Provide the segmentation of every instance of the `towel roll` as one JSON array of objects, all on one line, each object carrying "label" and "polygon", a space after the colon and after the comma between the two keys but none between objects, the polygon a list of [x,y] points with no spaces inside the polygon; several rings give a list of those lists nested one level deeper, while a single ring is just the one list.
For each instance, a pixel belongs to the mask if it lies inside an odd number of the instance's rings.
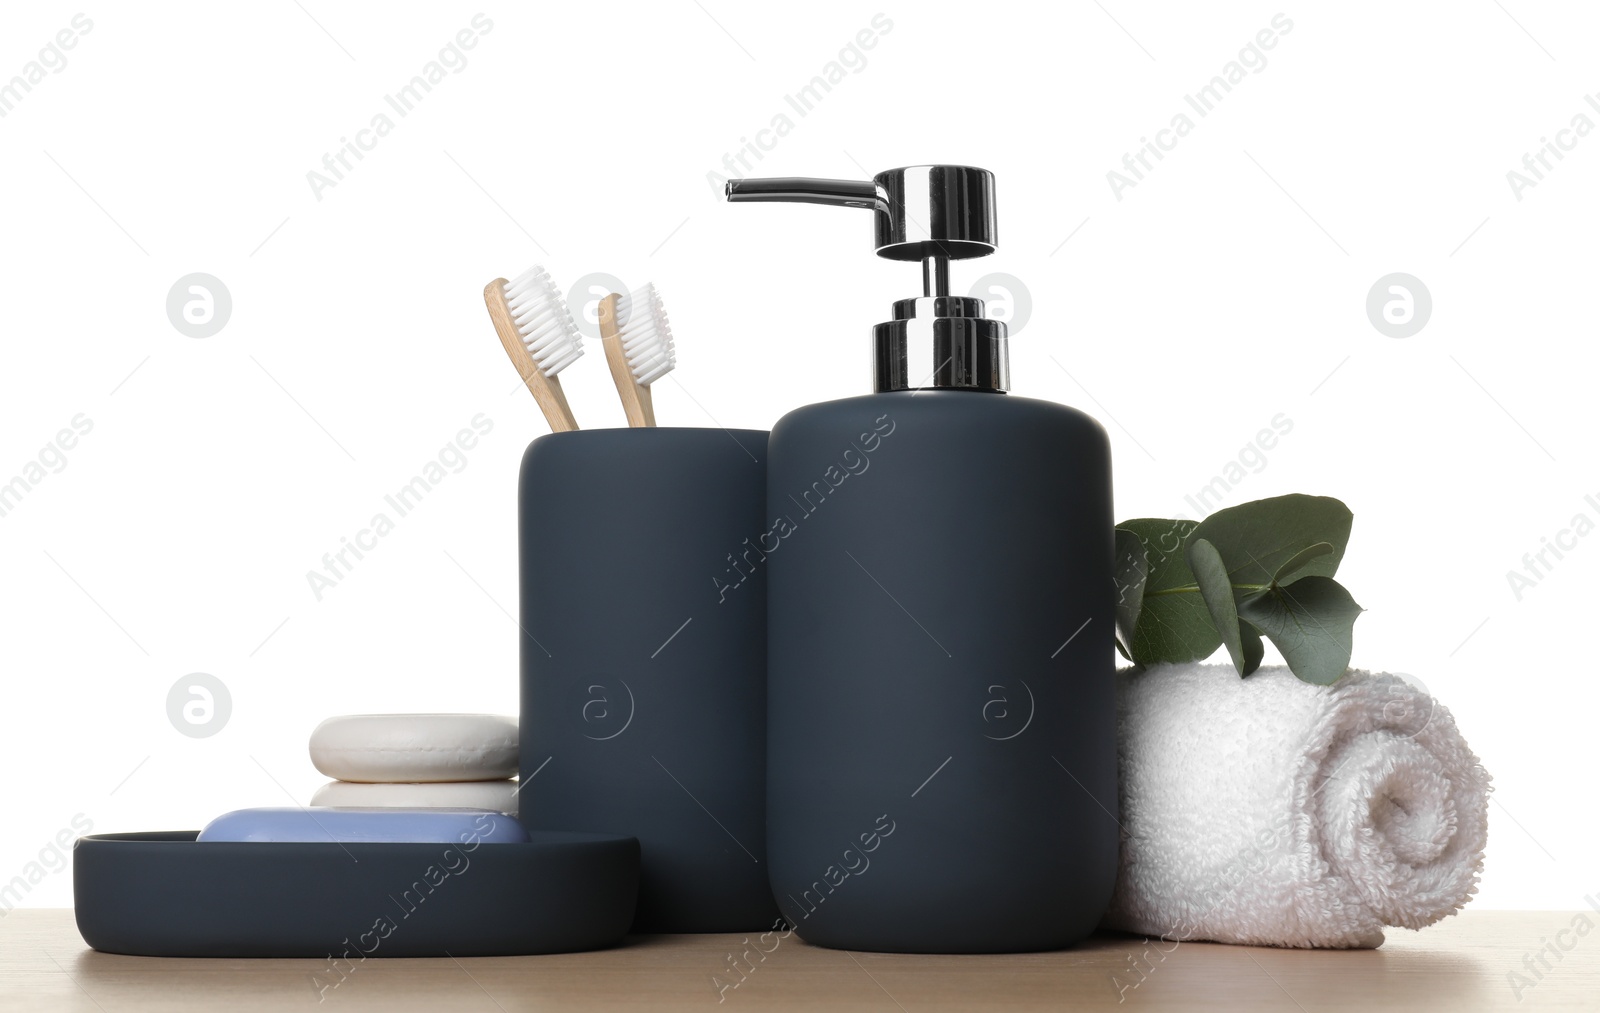
[{"label": "towel roll", "polygon": [[1381,944],[1385,925],[1419,929],[1459,910],[1476,891],[1486,837],[1490,777],[1464,741],[1447,709],[1397,675],[1352,671],[1330,688],[1302,683],[1283,667],[1263,668],[1243,680],[1230,665],[1161,665],[1119,679],[1120,820],[1123,831],[1119,876],[1105,926],[1171,939],[1296,947],[1367,948]]}]

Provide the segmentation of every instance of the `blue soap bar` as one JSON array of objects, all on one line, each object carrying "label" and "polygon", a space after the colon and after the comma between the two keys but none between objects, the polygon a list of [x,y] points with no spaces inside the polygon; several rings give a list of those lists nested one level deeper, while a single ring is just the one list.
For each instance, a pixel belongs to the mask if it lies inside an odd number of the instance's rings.
[{"label": "blue soap bar", "polygon": [[530,839],[524,827],[513,817],[486,809],[395,809],[352,807],[266,807],[233,811],[215,818],[199,833],[198,842],[403,843],[459,844],[474,847],[479,843],[527,843]]}]

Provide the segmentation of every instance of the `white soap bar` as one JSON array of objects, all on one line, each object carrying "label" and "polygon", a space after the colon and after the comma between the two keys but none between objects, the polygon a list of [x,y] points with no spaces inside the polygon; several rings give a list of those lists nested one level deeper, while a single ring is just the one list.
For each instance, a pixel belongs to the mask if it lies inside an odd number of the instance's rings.
[{"label": "white soap bar", "polygon": [[512,780],[492,781],[416,783],[355,783],[344,781],[332,781],[318,789],[309,804],[313,807],[351,807],[421,809],[454,808],[484,809],[516,815],[518,811],[517,782]]},{"label": "white soap bar", "polygon": [[326,719],[312,732],[309,757],[318,770],[329,777],[353,782],[444,782],[501,780],[517,774],[519,753],[518,723],[511,717],[484,714],[395,714],[387,715],[349,715]]}]

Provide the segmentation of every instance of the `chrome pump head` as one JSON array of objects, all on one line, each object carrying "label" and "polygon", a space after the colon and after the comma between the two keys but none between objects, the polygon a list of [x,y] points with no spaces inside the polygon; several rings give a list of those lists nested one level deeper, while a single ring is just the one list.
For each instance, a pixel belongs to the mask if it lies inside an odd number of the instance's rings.
[{"label": "chrome pump head", "polygon": [[950,165],[925,165],[888,170],[865,182],[802,178],[737,179],[726,183],[727,200],[802,202],[871,209],[874,213],[874,247],[879,256],[898,261],[922,261],[923,295],[894,302],[893,319],[874,326],[876,392],[941,388],[1004,392],[1010,388],[1006,323],[986,318],[983,300],[949,294],[949,261],[989,255],[998,247],[993,174],[980,168]]}]

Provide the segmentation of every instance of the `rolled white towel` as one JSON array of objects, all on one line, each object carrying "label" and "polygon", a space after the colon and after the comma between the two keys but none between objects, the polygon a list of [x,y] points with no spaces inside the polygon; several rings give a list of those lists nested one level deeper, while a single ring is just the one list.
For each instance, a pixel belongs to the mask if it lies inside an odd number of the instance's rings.
[{"label": "rolled white towel", "polygon": [[1353,671],[1329,688],[1300,682],[1285,668],[1263,668],[1243,680],[1230,665],[1163,665],[1120,678],[1118,722],[1122,842],[1118,880],[1105,926],[1154,936],[1258,945],[1349,948],[1381,945],[1385,925],[1419,929],[1459,910],[1476,891],[1486,836],[1490,777],[1468,747],[1447,709],[1397,676]]}]

